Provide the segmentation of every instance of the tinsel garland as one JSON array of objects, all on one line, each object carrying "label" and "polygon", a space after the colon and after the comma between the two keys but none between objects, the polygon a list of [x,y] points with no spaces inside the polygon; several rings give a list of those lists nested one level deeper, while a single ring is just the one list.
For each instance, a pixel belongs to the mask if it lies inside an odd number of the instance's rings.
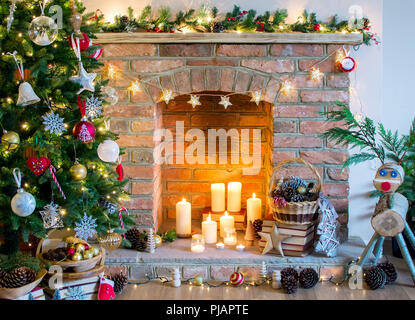
[{"label": "tinsel garland", "polygon": [[[370,22],[368,18],[355,19],[355,23],[351,23],[347,20],[339,21],[337,14],[331,17],[329,22],[324,22],[317,19],[316,13],[308,13],[306,9],[295,23],[287,24],[285,21],[288,16],[287,9],[282,9],[276,10],[273,14],[268,10],[262,15],[257,15],[256,10],[242,10],[239,6],[235,5],[233,11],[228,12],[224,15],[219,13],[217,7],[209,8],[203,5],[198,12],[194,8],[186,11],[179,11],[173,19],[170,8],[166,7],[161,7],[157,14],[152,14],[152,10],[151,6],[146,6],[137,16],[131,7],[128,8],[128,15],[116,15],[114,23],[106,23],[102,31],[107,32],[173,32],[264,32],[285,33],[290,32],[313,33],[354,33],[358,32],[363,34],[363,43],[369,45],[372,41],[378,45],[379,41],[371,30]],[[103,22],[104,17],[103,13],[98,15],[99,9],[96,14],[92,19]],[[220,28],[216,28],[219,24]]]}]

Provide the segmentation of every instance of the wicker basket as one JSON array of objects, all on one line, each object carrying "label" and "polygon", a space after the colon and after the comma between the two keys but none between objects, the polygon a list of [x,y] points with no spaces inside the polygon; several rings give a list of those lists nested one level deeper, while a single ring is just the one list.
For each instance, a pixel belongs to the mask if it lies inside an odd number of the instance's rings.
[{"label": "wicker basket", "polygon": [[272,196],[272,192],[276,181],[277,170],[289,163],[298,163],[306,165],[313,173],[316,177],[317,182],[312,191],[320,194],[322,186],[322,181],[320,176],[315,167],[306,161],[300,158],[292,158],[281,162],[274,168],[270,182],[269,192],[268,197],[270,206],[274,220],[286,224],[310,224],[317,218],[318,204],[317,199],[316,201],[294,202],[287,202],[285,207],[280,207],[275,204]]},{"label": "wicker basket", "polygon": [[42,270],[39,270],[34,281],[21,287],[17,288],[0,288],[0,299],[15,299],[17,298],[25,295],[32,291],[36,286],[38,286],[47,272],[45,269],[40,269]]}]

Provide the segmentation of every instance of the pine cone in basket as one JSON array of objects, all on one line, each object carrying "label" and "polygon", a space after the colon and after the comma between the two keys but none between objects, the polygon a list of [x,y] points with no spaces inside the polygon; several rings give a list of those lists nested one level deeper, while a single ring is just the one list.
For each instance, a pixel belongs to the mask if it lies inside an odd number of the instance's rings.
[{"label": "pine cone in basket", "polygon": [[283,193],[284,197],[287,202],[291,202],[292,200],[292,198],[295,194],[296,196],[296,189],[295,189],[291,187],[288,187],[283,189]]},{"label": "pine cone in basket", "polygon": [[128,277],[121,272],[110,276],[110,280],[114,281],[114,292],[117,294],[121,293],[125,287],[128,283]]},{"label": "pine cone in basket", "polygon": [[396,269],[393,264],[389,262],[384,262],[386,263],[381,263],[377,265],[380,268],[385,272],[386,276],[386,285],[394,283],[397,279],[398,275]]},{"label": "pine cone in basket", "polygon": [[262,231],[263,220],[259,219],[256,219],[253,223],[254,230],[256,238],[260,239],[259,238],[261,237],[257,233]]},{"label": "pine cone in basket", "polygon": [[272,197],[274,198],[279,197],[283,197],[283,191],[281,189],[277,188],[275,188],[272,192]]},{"label": "pine cone in basket", "polygon": [[36,277],[36,276],[35,272],[31,269],[27,267],[20,267],[15,269],[6,275],[1,281],[1,283],[2,287],[9,288],[18,288],[23,286],[34,281]]},{"label": "pine cone in basket", "polygon": [[306,289],[312,288],[318,283],[319,277],[316,271],[312,268],[305,268],[300,272],[299,279],[300,286]]},{"label": "pine cone in basket", "polygon": [[375,266],[377,267],[372,267],[366,270],[365,275],[365,279],[366,283],[372,290],[376,290],[385,286],[386,282],[386,274],[382,269],[382,268]]},{"label": "pine cone in basket", "polygon": [[284,189],[288,188],[292,188],[296,190],[301,186],[302,187],[306,187],[307,185],[305,181],[299,177],[294,176],[290,176],[282,185],[283,190]]},{"label": "pine cone in basket", "polygon": [[296,194],[292,196],[291,201],[292,202],[301,202],[308,201],[308,198],[305,196],[301,194]]},{"label": "pine cone in basket", "polygon": [[0,280],[1,282],[1,278],[2,280],[7,274],[4,270],[0,269]]}]

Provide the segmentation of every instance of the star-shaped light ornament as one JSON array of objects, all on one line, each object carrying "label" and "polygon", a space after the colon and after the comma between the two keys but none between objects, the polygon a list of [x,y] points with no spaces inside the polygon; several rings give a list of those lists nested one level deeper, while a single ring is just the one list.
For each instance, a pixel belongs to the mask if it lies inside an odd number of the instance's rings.
[{"label": "star-shaped light ornament", "polygon": [[290,83],[292,82],[287,81],[283,81],[281,84],[280,88],[280,92],[284,95],[288,95],[294,88],[292,84]]},{"label": "star-shaped light ornament", "polygon": [[94,73],[87,73],[83,66],[82,62],[80,62],[79,65],[79,72],[77,76],[73,76],[69,78],[72,81],[79,84],[82,88],[77,92],[77,96],[85,90],[92,92],[96,91],[95,90],[94,84],[94,80],[98,74]]},{"label": "star-shaped light ornament", "polygon": [[126,89],[131,92],[132,95],[134,95],[138,92],[140,92],[142,88],[141,87],[141,82],[140,84],[139,80],[134,80],[136,81],[131,82],[130,86]]},{"label": "star-shaped light ornament", "polygon": [[317,68],[313,67],[310,71],[310,79],[316,82],[319,82],[324,75],[324,73],[323,73]]},{"label": "star-shaped light ornament", "polygon": [[200,97],[196,95],[190,95],[190,101],[189,99],[188,103],[191,104],[193,108],[194,108],[199,105],[201,105],[200,100],[199,102]]},{"label": "star-shaped light ornament", "polygon": [[163,89],[162,94],[161,92],[161,96],[159,100],[159,101],[163,101],[167,104],[174,98],[173,95],[173,91],[170,89]]},{"label": "star-shaped light ornament", "polygon": [[278,229],[275,223],[274,226],[271,232],[272,233],[258,232],[258,233],[261,237],[261,239],[266,241],[266,244],[264,249],[262,253],[263,255],[266,254],[272,250],[274,250],[279,254],[284,257],[284,254],[282,248],[282,242],[286,239],[292,237],[289,235],[281,234]]},{"label": "star-shaped light ornament", "polygon": [[254,102],[255,102],[257,106],[258,104],[259,106],[259,104],[263,98],[262,93],[262,92],[258,90],[259,91],[255,91],[251,93],[251,100],[249,101]]},{"label": "star-shaped light ornament", "polygon": [[117,78],[118,78],[118,71],[117,67],[113,66],[115,65],[109,64],[107,67],[107,74],[109,79],[114,80]]},{"label": "star-shaped light ornament", "polygon": [[230,98],[225,96],[221,96],[221,102],[220,100],[219,104],[223,105],[225,109],[229,108],[227,107],[233,104],[229,101],[230,99]]}]

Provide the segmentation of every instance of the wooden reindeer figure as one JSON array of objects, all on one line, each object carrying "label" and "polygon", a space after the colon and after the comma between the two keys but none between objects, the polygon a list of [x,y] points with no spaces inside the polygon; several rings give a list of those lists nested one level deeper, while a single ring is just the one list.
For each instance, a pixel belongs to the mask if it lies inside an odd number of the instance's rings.
[{"label": "wooden reindeer figure", "polygon": [[402,183],[404,179],[404,170],[400,165],[393,163],[385,163],[379,168],[373,181],[375,188],[383,194],[376,205],[375,212],[371,219],[371,224],[375,232],[362,254],[357,261],[357,265],[363,266],[370,255],[373,251],[375,257],[374,264],[376,265],[382,253],[383,245],[385,237],[395,237],[398,243],[403,256],[410,270],[414,282],[415,284],[415,268],[402,234],[405,232],[413,248],[415,248],[415,238],[406,221],[406,216],[408,209],[408,200],[402,195],[395,192]]}]

